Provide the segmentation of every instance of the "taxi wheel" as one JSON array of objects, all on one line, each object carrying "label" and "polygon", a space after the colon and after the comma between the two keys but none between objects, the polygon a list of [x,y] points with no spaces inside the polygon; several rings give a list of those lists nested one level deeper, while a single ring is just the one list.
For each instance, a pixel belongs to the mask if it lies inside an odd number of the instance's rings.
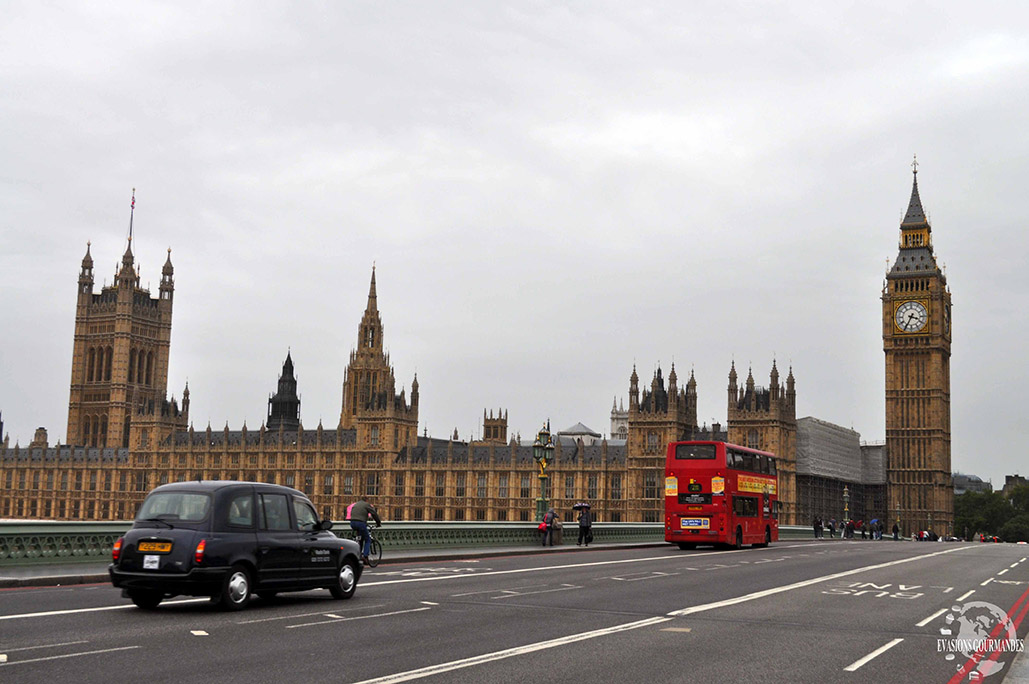
[{"label": "taxi wheel", "polygon": [[231,568],[224,582],[219,597],[219,603],[222,608],[228,610],[240,610],[246,606],[251,596],[251,581],[249,573],[243,566],[236,565]]},{"label": "taxi wheel", "polygon": [[345,559],[342,564],[337,575],[336,582],[330,589],[333,598],[342,600],[351,598],[356,591],[357,583],[357,571],[355,563],[352,559]]},{"label": "taxi wheel", "polygon": [[140,608],[146,610],[153,610],[160,604],[163,598],[162,594],[157,592],[136,590],[131,592],[129,596],[135,605]]}]

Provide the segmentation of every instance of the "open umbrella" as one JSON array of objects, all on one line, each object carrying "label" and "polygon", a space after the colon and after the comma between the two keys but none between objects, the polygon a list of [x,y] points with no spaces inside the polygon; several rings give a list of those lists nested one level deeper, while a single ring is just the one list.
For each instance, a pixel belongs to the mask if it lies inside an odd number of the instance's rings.
[{"label": "open umbrella", "polygon": [[590,509],[590,504],[583,502],[578,502],[571,507],[575,510]]},{"label": "open umbrella", "polygon": [[870,524],[875,524],[879,522],[879,519],[874,519],[870,521]]}]

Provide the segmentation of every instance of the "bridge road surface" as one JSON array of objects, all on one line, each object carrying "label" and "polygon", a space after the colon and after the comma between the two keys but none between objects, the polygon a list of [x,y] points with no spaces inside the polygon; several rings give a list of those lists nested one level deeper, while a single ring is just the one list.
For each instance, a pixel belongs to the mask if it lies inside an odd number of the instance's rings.
[{"label": "bridge road surface", "polygon": [[[688,681],[819,682],[948,682],[968,657],[940,650],[941,629],[957,633],[955,616],[983,601],[1023,618],[1029,603],[1029,546],[1001,544],[784,541],[765,549],[680,551],[673,546],[387,565],[366,572],[353,600],[336,602],[325,590],[283,595],[272,601],[255,599],[244,612],[222,613],[204,599],[172,599],[150,612],[136,609],[109,584],[0,590],[0,682],[279,682],[513,682],[684,682]],[[1003,651],[997,659],[1000,669],[983,681],[1002,682],[1016,654]],[[1018,625],[1017,635],[1024,640],[1028,618]]]}]

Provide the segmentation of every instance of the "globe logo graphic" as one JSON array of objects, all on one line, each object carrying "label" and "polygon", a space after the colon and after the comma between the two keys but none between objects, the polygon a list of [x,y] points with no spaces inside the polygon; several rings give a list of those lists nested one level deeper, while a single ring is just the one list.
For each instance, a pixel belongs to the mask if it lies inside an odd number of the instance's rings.
[{"label": "globe logo graphic", "polygon": [[[947,638],[946,643],[949,649],[945,657],[949,661],[956,661],[959,654],[964,657],[955,663],[955,669],[960,670],[968,660],[980,652],[981,660],[969,674],[970,680],[975,681],[999,672],[1004,666],[1003,662],[989,660],[990,654],[1004,642],[1015,643],[1017,634],[1005,611],[995,604],[979,601],[974,601],[961,605],[953,605],[945,618],[946,626],[940,629],[940,634]],[[1006,648],[1001,648],[1001,653],[1007,652]]]}]

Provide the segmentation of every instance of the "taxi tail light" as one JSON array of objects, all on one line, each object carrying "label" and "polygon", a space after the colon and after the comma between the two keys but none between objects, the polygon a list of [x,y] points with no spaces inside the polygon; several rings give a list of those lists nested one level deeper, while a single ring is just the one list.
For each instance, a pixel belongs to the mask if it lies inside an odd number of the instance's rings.
[{"label": "taxi tail light", "polygon": [[115,542],[112,548],[112,559],[116,564],[119,560],[122,546],[124,538],[120,536]]},{"label": "taxi tail light", "polygon": [[201,539],[198,543],[195,549],[194,556],[194,561],[197,565],[203,562],[206,544],[206,539]]}]

